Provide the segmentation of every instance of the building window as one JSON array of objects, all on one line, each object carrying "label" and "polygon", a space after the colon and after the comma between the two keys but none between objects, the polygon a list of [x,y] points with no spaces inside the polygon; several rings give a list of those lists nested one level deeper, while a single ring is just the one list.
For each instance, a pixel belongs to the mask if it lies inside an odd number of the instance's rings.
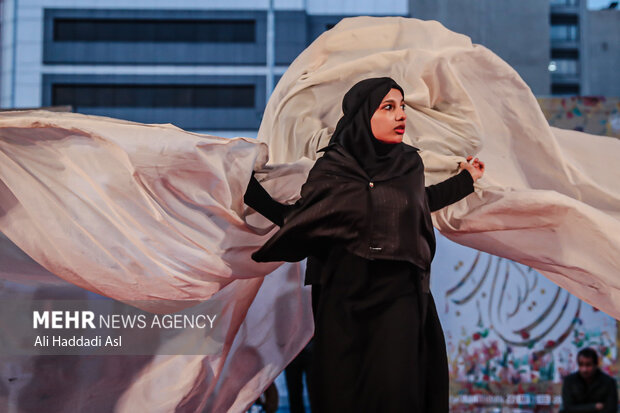
[{"label": "building window", "polygon": [[551,39],[553,41],[577,41],[579,37],[578,35],[579,31],[577,25],[551,25],[550,29]]},{"label": "building window", "polygon": [[53,40],[57,42],[170,42],[177,43],[181,42],[196,43],[253,43],[256,39],[256,21],[251,19],[243,20],[201,19],[192,20],[186,19],[128,19],[116,18],[112,19],[102,18],[63,18],[59,17],[53,19]]},{"label": "building window", "polygon": [[551,0],[550,3],[551,6],[576,6],[579,4],[579,0]]},{"label": "building window", "polygon": [[549,65],[549,69],[552,73],[560,75],[579,75],[578,65],[578,61],[574,60],[566,59],[556,59],[551,61]]},{"label": "building window", "polygon": [[552,94],[557,95],[579,95],[580,91],[580,88],[578,84],[551,84]]},{"label": "building window", "polygon": [[551,60],[549,66],[549,71],[558,75],[567,75],[574,76],[579,74],[579,49],[552,49],[551,54]]},{"label": "building window", "polygon": [[554,59],[571,59],[578,60],[579,58],[579,50],[577,49],[552,49],[551,52],[551,58]]},{"label": "building window", "polygon": [[550,23],[553,27],[553,25],[573,25],[577,26],[579,22],[579,15],[572,13],[552,13],[550,16]]},{"label": "building window", "polygon": [[180,85],[86,84],[52,84],[52,105],[72,105],[77,109],[102,107],[115,108],[255,108],[255,85]]}]

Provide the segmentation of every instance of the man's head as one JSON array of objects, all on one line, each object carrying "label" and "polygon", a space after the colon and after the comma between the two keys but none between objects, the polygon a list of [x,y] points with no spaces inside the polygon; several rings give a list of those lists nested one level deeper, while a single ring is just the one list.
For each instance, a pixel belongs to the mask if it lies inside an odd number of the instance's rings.
[{"label": "man's head", "polygon": [[579,375],[586,380],[592,379],[598,368],[598,355],[594,349],[590,348],[585,348],[580,350],[577,356],[578,367],[579,369]]}]

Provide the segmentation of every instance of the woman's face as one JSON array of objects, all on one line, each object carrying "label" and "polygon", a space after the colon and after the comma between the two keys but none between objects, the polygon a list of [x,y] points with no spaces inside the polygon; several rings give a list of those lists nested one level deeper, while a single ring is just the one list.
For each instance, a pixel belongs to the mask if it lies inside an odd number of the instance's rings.
[{"label": "woman's face", "polygon": [[370,121],[372,132],[376,139],[388,143],[401,143],[405,128],[405,124],[406,116],[404,111],[405,107],[403,96],[398,89],[390,89],[390,90],[374,113]]}]

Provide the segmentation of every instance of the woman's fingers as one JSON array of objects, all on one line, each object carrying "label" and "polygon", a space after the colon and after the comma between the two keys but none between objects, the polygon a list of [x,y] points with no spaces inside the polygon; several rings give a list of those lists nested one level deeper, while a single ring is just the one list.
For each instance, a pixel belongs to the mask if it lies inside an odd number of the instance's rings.
[{"label": "woman's fingers", "polygon": [[483,161],[482,163],[481,161],[478,165],[478,169],[482,172],[484,172],[485,168]]},{"label": "woman's fingers", "polygon": [[[459,161],[459,170],[467,169],[471,172],[475,171],[480,172],[475,174],[475,180],[480,177],[481,177],[484,172],[485,166],[483,161],[479,160],[479,158],[474,158],[471,155],[466,157],[467,162]],[[468,163],[473,160],[474,162]]]},{"label": "woman's fingers", "polygon": [[[459,170],[465,169],[476,170],[481,172],[481,174],[484,172],[485,166],[483,161],[470,155],[466,157],[467,162],[460,161],[459,164]],[[469,165],[472,168],[468,168]],[[472,161],[471,163],[469,162]]]}]

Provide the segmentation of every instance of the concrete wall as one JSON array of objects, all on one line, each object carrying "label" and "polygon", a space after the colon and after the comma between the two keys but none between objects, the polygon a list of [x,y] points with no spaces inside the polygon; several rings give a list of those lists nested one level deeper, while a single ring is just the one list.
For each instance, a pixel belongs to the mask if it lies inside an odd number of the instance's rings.
[{"label": "concrete wall", "polygon": [[471,37],[472,42],[483,45],[491,50],[513,67],[530,87],[535,95],[545,95],[550,93],[550,78],[548,70],[550,47],[549,24],[549,5],[548,1],[534,0],[410,0],[410,16],[427,20],[437,20],[449,29]]},{"label": "concrete wall", "polygon": [[620,97],[620,77],[619,73],[620,63],[620,10],[614,9],[610,10],[588,11],[586,15],[587,22],[584,34],[585,48],[588,57],[582,61],[582,67],[584,71],[584,94]]}]

